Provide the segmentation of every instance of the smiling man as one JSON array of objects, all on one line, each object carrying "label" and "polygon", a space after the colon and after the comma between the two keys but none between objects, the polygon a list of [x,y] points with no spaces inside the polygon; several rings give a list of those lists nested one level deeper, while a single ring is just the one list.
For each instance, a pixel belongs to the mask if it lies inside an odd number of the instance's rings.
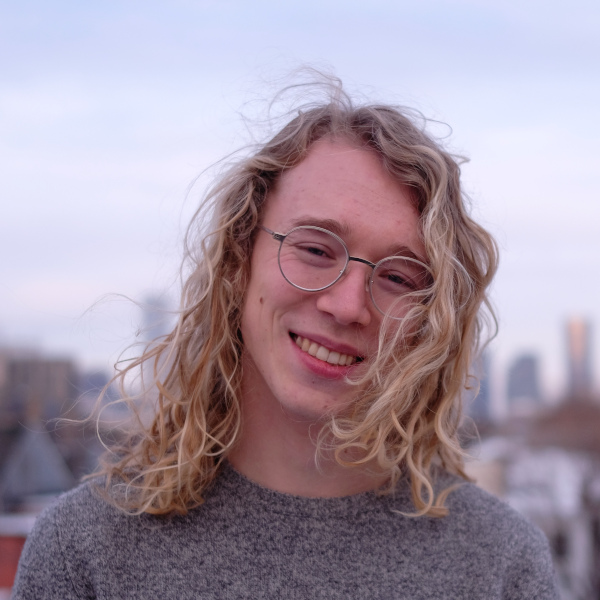
[{"label": "smiling man", "polygon": [[192,271],[185,285],[179,322],[168,338],[156,342],[122,375],[150,361],[157,375],[149,391],[157,401],[153,423],[140,426],[106,456],[100,475],[62,498],[41,516],[25,547],[15,587],[15,598],[214,598],[557,599],[547,544],[542,534],[515,512],[466,481],[458,437],[462,395],[484,326],[486,291],[496,269],[496,247],[491,237],[469,217],[461,191],[458,163],[401,110],[388,106],[355,106],[337,85],[331,85],[331,102],[303,108],[277,135],[231,169],[208,195],[207,204],[215,214],[209,236],[187,242]]}]

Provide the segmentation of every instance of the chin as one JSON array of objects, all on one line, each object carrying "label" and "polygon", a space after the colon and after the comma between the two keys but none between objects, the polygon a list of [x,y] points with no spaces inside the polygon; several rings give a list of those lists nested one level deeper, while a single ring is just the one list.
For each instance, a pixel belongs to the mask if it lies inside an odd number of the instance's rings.
[{"label": "chin", "polygon": [[352,399],[339,399],[333,400],[329,397],[320,401],[314,396],[319,394],[312,393],[310,399],[305,399],[299,398],[294,401],[281,402],[281,406],[284,413],[289,419],[304,423],[326,424],[331,418],[342,414],[352,405]]}]

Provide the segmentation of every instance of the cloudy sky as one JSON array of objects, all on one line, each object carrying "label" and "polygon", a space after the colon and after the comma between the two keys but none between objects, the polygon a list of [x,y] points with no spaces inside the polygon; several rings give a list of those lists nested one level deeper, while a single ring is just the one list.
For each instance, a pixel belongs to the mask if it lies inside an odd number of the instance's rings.
[{"label": "cloudy sky", "polygon": [[[502,373],[519,352],[539,352],[546,392],[557,396],[564,385],[564,320],[571,315],[586,317],[600,330],[600,203],[600,5],[594,0],[486,0],[370,0],[290,0],[286,2],[229,0],[129,0],[92,3],[57,0],[4,0],[0,5],[0,158],[2,210],[0,222],[0,345],[31,347],[75,358],[84,367],[107,367],[132,340],[139,323],[139,310],[116,293],[141,301],[151,292],[175,296],[182,232],[202,192],[202,181],[187,192],[195,177],[222,156],[251,140],[243,116],[256,117],[284,74],[304,63],[334,72],[351,88],[368,97],[411,106],[451,126],[450,148],[471,158],[464,170],[465,187],[473,199],[473,213],[497,236],[502,252],[501,269],[492,294],[500,316],[500,334],[492,347],[496,385],[502,387]],[[437,126],[435,132],[447,136],[450,130]],[[599,350],[594,359],[600,373]]]}]

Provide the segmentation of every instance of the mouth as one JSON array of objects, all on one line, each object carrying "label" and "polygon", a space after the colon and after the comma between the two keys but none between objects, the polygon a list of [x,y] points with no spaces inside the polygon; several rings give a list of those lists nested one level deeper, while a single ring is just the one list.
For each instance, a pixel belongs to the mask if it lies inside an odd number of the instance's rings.
[{"label": "mouth", "polygon": [[347,367],[364,361],[363,357],[341,353],[323,346],[312,340],[305,338],[290,332],[290,336],[295,343],[302,351],[307,353],[317,359],[335,366],[343,366]]}]

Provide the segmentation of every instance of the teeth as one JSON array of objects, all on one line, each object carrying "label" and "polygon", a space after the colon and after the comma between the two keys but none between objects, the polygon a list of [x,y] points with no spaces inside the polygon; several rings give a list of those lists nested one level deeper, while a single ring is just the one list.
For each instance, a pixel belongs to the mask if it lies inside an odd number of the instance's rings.
[{"label": "teeth", "polygon": [[343,354],[329,349],[310,340],[299,336],[295,336],[295,342],[298,347],[312,356],[318,359],[333,365],[344,366],[349,366],[356,362],[356,358],[355,356]]},{"label": "teeth", "polygon": [[[328,361],[330,353],[330,352],[326,347],[322,346],[320,346],[315,356],[317,358],[320,360],[324,361]],[[332,362],[332,364],[336,364],[334,363]]]}]

